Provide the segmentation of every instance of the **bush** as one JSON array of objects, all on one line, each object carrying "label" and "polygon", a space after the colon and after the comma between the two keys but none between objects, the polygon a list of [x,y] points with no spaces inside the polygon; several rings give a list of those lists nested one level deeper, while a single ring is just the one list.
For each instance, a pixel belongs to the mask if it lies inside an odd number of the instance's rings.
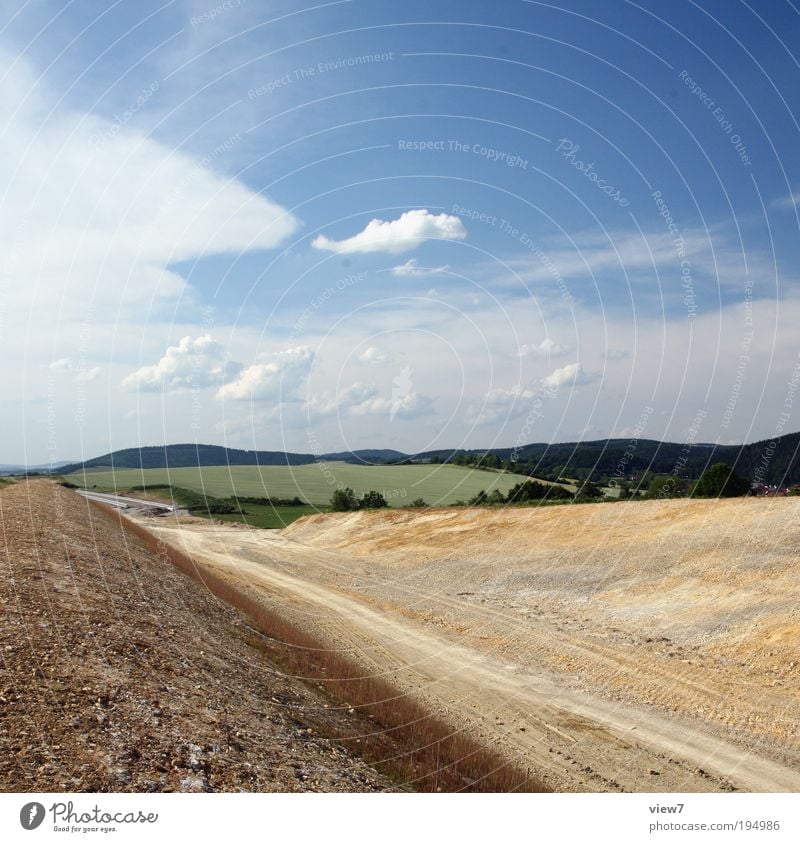
[{"label": "bush", "polygon": [[676,497],[683,497],[688,494],[690,485],[689,481],[682,478],[671,475],[660,475],[653,478],[645,495],[646,499],[660,499]]},{"label": "bush", "polygon": [[284,498],[264,496],[265,497],[251,496],[235,496],[233,499],[240,504],[260,505],[277,507],[282,506],[305,506],[311,505],[297,496],[291,498]]},{"label": "bush", "polygon": [[749,492],[750,486],[749,481],[737,475],[731,466],[724,463],[717,463],[705,470],[692,491],[692,497],[727,497],[744,496]]},{"label": "bush", "polygon": [[363,496],[359,502],[359,508],[364,509],[376,509],[388,507],[388,503],[384,497],[383,494],[377,491],[368,491]]},{"label": "bush", "polygon": [[332,511],[336,512],[351,511],[355,510],[359,508],[359,504],[354,491],[349,487],[342,489],[337,489],[334,491],[330,501]]},{"label": "bush", "polygon": [[579,488],[575,497],[576,500],[581,501],[597,500],[603,498],[603,493],[601,489],[593,483],[586,481]]},{"label": "bush", "polygon": [[428,506],[422,497],[418,498],[410,502],[409,506],[415,508],[425,508]]},{"label": "bush", "polygon": [[517,484],[510,489],[506,498],[509,503],[521,503],[542,500],[564,500],[573,498],[573,494],[566,489],[560,486],[549,485],[533,480],[529,480]]}]

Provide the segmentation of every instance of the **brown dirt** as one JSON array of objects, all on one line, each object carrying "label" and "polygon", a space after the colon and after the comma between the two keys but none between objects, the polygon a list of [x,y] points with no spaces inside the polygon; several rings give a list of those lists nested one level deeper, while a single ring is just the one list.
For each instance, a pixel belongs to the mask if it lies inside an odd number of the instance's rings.
[{"label": "brown dirt", "polygon": [[398,787],[349,750],[370,726],[331,704],[313,683],[285,676],[265,654],[242,617],[124,531],[118,521],[66,490],[41,480],[6,486],[0,496],[0,791],[379,791]]},{"label": "brown dirt", "polygon": [[523,509],[366,512],[305,518],[279,533],[207,524],[157,525],[158,535],[324,638],[496,750],[534,770],[550,787],[561,790],[714,791],[800,791],[800,645],[798,550],[800,546],[800,500],[745,499],[720,501],[657,501]]}]

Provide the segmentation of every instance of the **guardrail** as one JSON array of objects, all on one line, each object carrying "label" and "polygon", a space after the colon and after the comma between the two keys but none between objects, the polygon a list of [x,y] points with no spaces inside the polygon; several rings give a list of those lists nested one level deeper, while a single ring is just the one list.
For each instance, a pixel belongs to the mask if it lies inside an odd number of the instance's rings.
[{"label": "guardrail", "polygon": [[139,508],[146,509],[154,509],[169,512],[175,511],[175,506],[169,504],[137,498],[126,497],[122,497],[118,495],[98,492],[88,491],[84,489],[76,489],[76,493],[87,499],[98,501],[119,509]]}]

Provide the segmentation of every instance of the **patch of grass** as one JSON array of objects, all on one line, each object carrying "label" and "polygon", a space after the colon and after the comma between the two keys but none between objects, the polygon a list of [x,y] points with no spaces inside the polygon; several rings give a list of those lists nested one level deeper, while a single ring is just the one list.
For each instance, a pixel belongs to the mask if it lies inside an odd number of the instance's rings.
[{"label": "patch of grass", "polygon": [[193,515],[226,522],[241,523],[260,528],[275,529],[283,528],[304,516],[330,510],[329,506],[317,507],[301,503],[297,506],[294,501],[278,500],[269,503],[269,498],[241,497],[218,498],[204,495],[193,490],[161,483],[146,486],[135,486],[127,489],[128,493],[137,492],[147,492],[150,496],[162,499],[167,502],[173,502],[190,511]]},{"label": "patch of grass", "polygon": [[[260,528],[273,529],[287,526],[303,516],[330,511],[330,507],[316,507],[308,505],[300,506],[280,506],[247,504],[242,506],[243,511],[231,514],[212,514],[213,519],[228,522],[237,522]],[[199,515],[206,516],[206,512],[198,511]]]}]

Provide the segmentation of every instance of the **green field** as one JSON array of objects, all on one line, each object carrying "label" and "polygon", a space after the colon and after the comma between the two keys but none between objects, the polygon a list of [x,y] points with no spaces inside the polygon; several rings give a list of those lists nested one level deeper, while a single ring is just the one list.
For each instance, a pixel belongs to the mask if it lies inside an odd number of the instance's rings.
[{"label": "green field", "polygon": [[[328,507],[302,506],[270,506],[250,504],[242,504],[243,513],[229,514],[214,514],[210,516],[213,520],[218,521],[244,523],[254,527],[270,529],[283,528],[303,516],[329,511]],[[199,516],[204,516],[202,512],[197,512]]]},{"label": "green field", "polygon": [[445,505],[468,500],[483,489],[489,492],[496,488],[505,493],[525,478],[519,475],[448,465],[420,465],[368,466],[334,462],[291,467],[285,466],[213,466],[200,468],[97,470],[69,474],[67,479],[79,486],[104,491],[123,491],[136,486],[167,484],[222,498],[234,495],[290,498],[296,495],[314,505],[327,505],[335,488],[349,486],[360,496],[370,490],[381,491],[391,506],[403,506],[420,497],[429,505]]}]

